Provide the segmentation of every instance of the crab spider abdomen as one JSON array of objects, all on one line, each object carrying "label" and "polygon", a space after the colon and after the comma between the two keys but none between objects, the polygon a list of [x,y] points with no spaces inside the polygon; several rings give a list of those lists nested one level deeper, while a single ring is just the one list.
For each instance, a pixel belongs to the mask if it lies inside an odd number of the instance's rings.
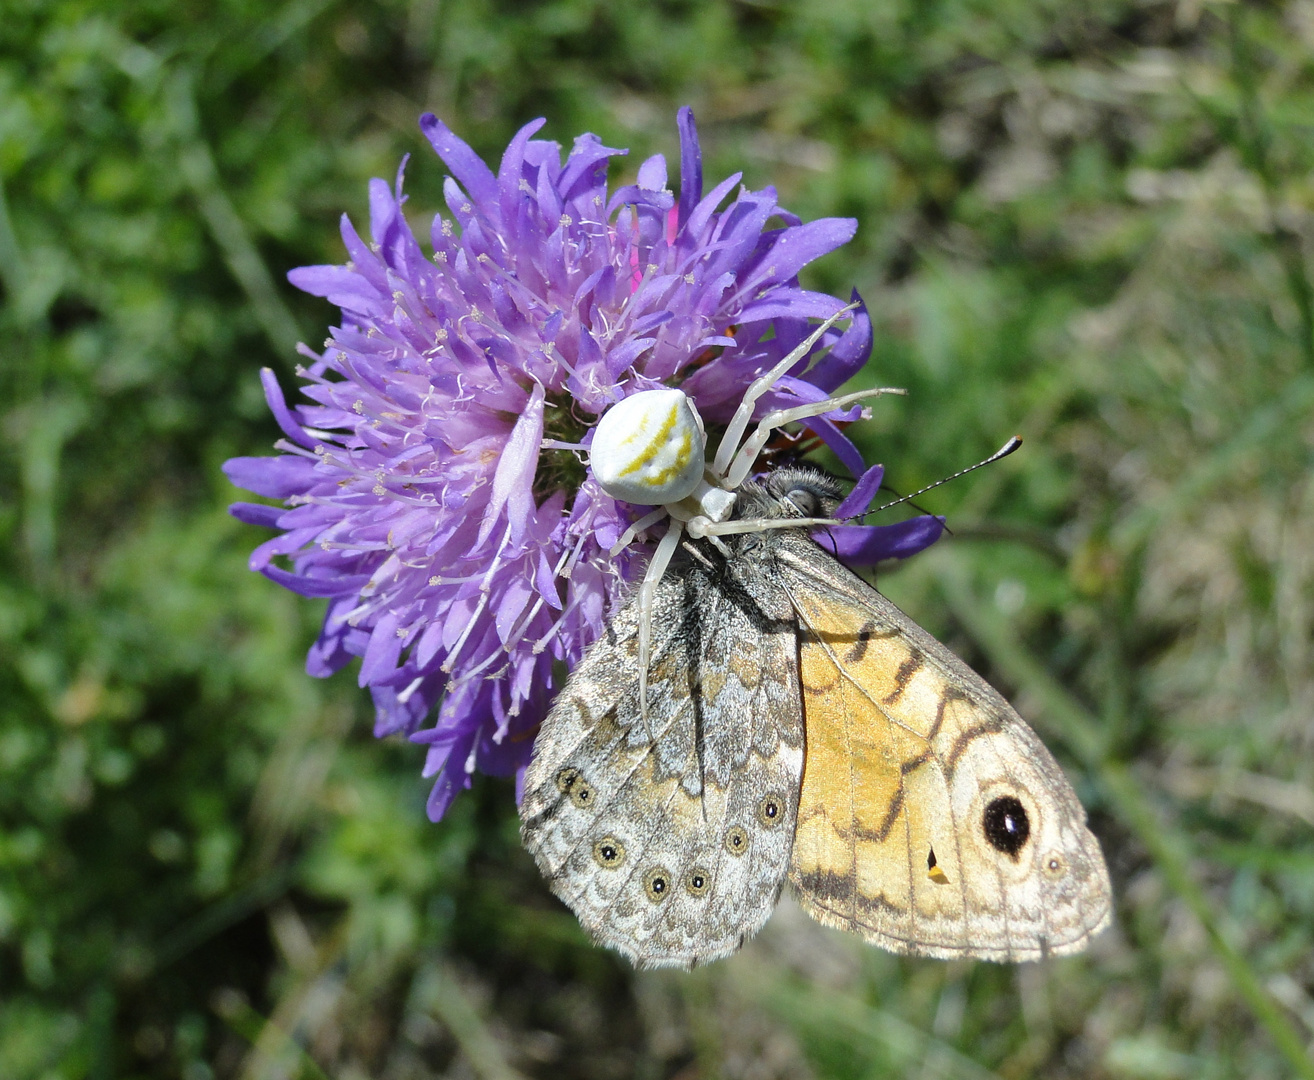
[{"label": "crab spider abdomen", "polygon": [[666,388],[638,392],[611,406],[598,422],[590,450],[590,463],[595,479],[608,495],[631,504],[657,506],[676,503],[693,494],[703,480],[705,464],[705,441],[702,422],[691,400],[680,389]]}]

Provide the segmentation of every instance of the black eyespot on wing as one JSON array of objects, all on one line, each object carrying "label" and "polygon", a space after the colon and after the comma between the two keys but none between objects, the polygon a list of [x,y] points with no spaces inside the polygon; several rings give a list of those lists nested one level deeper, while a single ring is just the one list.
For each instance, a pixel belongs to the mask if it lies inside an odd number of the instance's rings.
[{"label": "black eyespot on wing", "polygon": [[1030,835],[1030,821],[1023,805],[1015,796],[1000,796],[989,803],[984,810],[982,823],[986,838],[993,847],[1016,861],[1020,853],[1027,843]]},{"label": "black eyespot on wing", "polygon": [[593,854],[596,862],[601,866],[607,869],[616,869],[625,861],[625,846],[613,836],[606,836],[594,843]]},{"label": "black eyespot on wing", "polygon": [[764,827],[771,828],[778,826],[784,819],[786,805],[783,796],[775,792],[770,792],[762,797],[757,808],[757,818]]},{"label": "black eyespot on wing", "polygon": [[670,890],[671,876],[664,867],[654,867],[647,871],[643,880],[646,895],[651,902],[658,903],[665,899]]},{"label": "black eyespot on wing", "polygon": [[684,882],[686,890],[691,896],[700,897],[706,895],[710,888],[711,875],[704,867],[695,867],[686,873]]},{"label": "black eyespot on wing", "polygon": [[732,826],[726,831],[723,842],[726,851],[732,855],[739,856],[747,852],[749,845],[749,836],[746,830],[740,826]]},{"label": "black eyespot on wing", "polygon": [[576,779],[568,791],[568,796],[573,804],[580,809],[591,807],[594,797],[594,792],[591,785],[581,778]]},{"label": "black eyespot on wing", "polygon": [[569,794],[574,785],[581,777],[581,773],[577,768],[571,767],[565,767],[558,771],[555,778],[556,784],[559,790],[564,794]]}]

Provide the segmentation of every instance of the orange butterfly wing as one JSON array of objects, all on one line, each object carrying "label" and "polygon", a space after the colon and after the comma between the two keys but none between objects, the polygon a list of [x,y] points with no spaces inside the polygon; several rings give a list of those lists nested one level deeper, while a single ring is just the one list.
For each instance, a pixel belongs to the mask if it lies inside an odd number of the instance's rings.
[{"label": "orange butterfly wing", "polygon": [[824,923],[851,931],[894,951],[949,958],[966,956],[1013,961],[1081,951],[1110,918],[1111,898],[1107,870],[1082,808],[1061,769],[1024,721],[987,683],[870,586],[802,537],[779,553],[789,593],[800,620],[800,667],[806,735],[804,770],[790,874],[805,910]]}]

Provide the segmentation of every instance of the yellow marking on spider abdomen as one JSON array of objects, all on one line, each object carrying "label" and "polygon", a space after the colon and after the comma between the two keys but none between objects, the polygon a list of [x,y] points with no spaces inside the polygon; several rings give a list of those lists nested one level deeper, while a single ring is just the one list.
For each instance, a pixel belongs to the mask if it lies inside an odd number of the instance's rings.
[{"label": "yellow marking on spider abdomen", "polygon": [[678,389],[669,388],[638,392],[612,406],[601,418],[595,431],[589,462],[598,484],[612,497],[642,505],[658,505],[677,502],[691,494],[702,480],[705,450],[699,418],[690,400]]},{"label": "yellow marking on spider abdomen", "polygon": [[[672,446],[670,437],[678,421],[678,408],[672,404],[664,421],[643,447],[636,451],[630,464],[619,471],[620,476],[631,476],[644,470],[654,468],[657,459],[662,452],[673,453],[672,459],[666,467],[639,476],[639,482],[650,488],[656,489],[662,487],[678,475],[689,463],[693,450],[693,443],[688,430],[682,432],[677,445]],[[628,449],[644,434],[640,428],[620,445]]]}]

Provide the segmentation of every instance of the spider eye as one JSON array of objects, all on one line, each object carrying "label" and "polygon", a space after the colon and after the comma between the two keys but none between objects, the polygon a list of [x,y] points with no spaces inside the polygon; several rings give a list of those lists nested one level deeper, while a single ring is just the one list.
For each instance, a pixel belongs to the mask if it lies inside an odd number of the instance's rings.
[{"label": "spider eye", "polygon": [[670,388],[637,392],[610,407],[597,424],[590,452],[590,466],[599,485],[612,498],[640,505],[659,506],[677,502],[693,493],[703,478],[706,451],[702,422],[691,400],[681,390]]}]

